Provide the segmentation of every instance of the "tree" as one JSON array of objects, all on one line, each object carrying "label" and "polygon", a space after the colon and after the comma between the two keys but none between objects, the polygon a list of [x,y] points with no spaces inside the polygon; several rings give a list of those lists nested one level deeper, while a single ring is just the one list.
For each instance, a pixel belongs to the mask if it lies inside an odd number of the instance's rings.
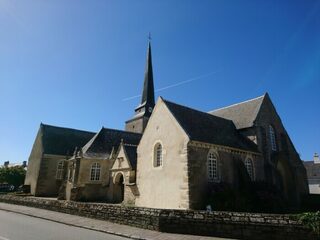
[{"label": "tree", "polygon": [[26,171],[22,166],[18,166],[14,167],[6,168],[7,167],[0,168],[0,183],[7,183],[17,187],[23,184],[25,179]]}]

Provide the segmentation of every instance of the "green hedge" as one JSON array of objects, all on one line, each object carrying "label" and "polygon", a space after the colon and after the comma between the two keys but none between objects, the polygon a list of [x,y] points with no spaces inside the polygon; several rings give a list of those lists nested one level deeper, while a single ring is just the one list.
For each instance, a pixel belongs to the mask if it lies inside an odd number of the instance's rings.
[{"label": "green hedge", "polygon": [[316,211],[318,212],[308,212],[296,215],[295,218],[301,222],[302,224],[311,229],[319,236],[320,236],[320,211]]}]

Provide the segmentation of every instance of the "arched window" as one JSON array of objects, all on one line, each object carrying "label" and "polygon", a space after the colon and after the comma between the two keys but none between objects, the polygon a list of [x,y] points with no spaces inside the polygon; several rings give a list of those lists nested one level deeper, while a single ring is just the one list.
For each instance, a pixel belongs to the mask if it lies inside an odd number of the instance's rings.
[{"label": "arched window", "polygon": [[162,166],[163,162],[163,156],[162,145],[159,143],[157,143],[154,148],[154,167],[157,167]]},{"label": "arched window", "polygon": [[274,128],[270,125],[269,126],[269,131],[270,139],[270,143],[272,151],[277,151],[277,148],[276,141]]},{"label": "arched window", "polygon": [[218,164],[218,160],[217,155],[213,152],[209,152],[207,159],[207,169],[208,181],[210,182],[214,182],[219,180]]},{"label": "arched window", "polygon": [[99,163],[93,163],[91,167],[91,171],[90,180],[93,181],[99,181],[100,179],[100,177],[101,167]]},{"label": "arched window", "polygon": [[245,160],[245,166],[249,176],[251,179],[252,180],[254,180],[254,172],[252,159],[248,158]]},{"label": "arched window", "polygon": [[59,161],[57,166],[56,175],[56,179],[61,180],[63,179],[64,163],[64,161]]}]

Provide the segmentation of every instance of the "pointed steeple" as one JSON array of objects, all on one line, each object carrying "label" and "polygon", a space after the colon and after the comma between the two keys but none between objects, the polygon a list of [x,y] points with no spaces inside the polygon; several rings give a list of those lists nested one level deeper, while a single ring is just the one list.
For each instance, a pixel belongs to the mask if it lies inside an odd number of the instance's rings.
[{"label": "pointed steeple", "polygon": [[144,83],[142,96],[141,101],[141,105],[146,104],[154,105],[155,100],[154,99],[154,88],[153,77],[152,60],[151,47],[151,43],[149,42],[148,46],[147,59],[144,78]]},{"label": "pointed steeple", "polygon": [[153,72],[152,63],[152,59],[151,48],[150,37],[149,35],[149,40],[147,54],[146,65],[145,69],[143,89],[142,93],[141,102],[137,108],[135,110],[135,116],[131,119],[127,121],[126,120],[126,124],[125,128],[127,132],[128,131],[139,133],[143,133],[144,130],[152,113],[153,109],[155,105],[154,92]]},{"label": "pointed steeple", "polygon": [[145,71],[144,78],[144,82],[142,96],[140,105],[135,109],[135,110],[137,114],[143,112],[146,114],[144,115],[150,116],[152,111],[155,104],[154,93],[153,72],[152,63],[151,44],[149,40],[148,46],[147,57]]}]

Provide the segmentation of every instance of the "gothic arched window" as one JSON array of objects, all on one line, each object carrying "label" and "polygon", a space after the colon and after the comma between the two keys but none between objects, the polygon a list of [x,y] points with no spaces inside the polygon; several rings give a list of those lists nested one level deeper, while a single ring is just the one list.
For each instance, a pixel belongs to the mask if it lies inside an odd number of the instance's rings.
[{"label": "gothic arched window", "polygon": [[276,141],[274,128],[270,125],[269,126],[269,132],[270,140],[271,150],[273,151],[277,151],[277,148]]},{"label": "gothic arched window", "polygon": [[63,179],[64,163],[63,159],[62,161],[59,161],[57,166],[56,175],[56,179],[61,180]]},{"label": "gothic arched window", "polygon": [[218,162],[218,158],[216,154],[213,152],[209,152],[207,159],[207,169],[208,181],[210,182],[214,182],[219,180]]},{"label": "gothic arched window", "polygon": [[248,158],[245,160],[245,166],[249,176],[251,179],[252,180],[254,180],[254,172],[252,159]]},{"label": "gothic arched window", "polygon": [[101,167],[99,163],[93,163],[91,167],[91,171],[90,180],[93,181],[99,181],[100,179],[100,177]]},{"label": "gothic arched window", "polygon": [[163,156],[162,145],[159,143],[157,143],[154,148],[154,167],[158,167],[162,166],[163,162]]}]

